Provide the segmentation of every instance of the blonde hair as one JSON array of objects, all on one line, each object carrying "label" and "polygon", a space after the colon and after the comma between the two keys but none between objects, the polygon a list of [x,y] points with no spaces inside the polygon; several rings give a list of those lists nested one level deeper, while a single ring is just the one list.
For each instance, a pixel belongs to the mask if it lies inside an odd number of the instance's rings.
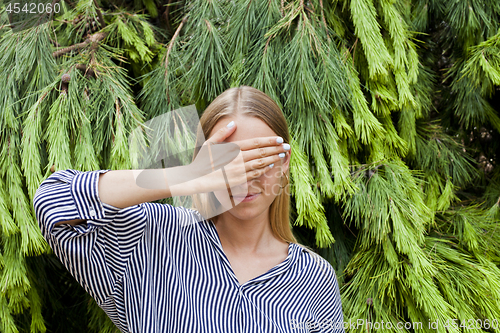
[{"label": "blonde hair", "polygon": [[[200,120],[202,134],[199,129],[196,147],[194,153],[193,160],[197,155],[204,139],[208,137],[214,127],[221,118],[232,115],[242,115],[255,117],[265,122],[276,134],[284,139],[284,142],[290,142],[290,137],[286,120],[280,108],[271,98],[261,91],[252,87],[246,86],[239,86],[241,87],[230,88],[218,96],[206,109]],[[290,243],[298,243],[292,232],[289,214],[290,197],[287,191],[282,190],[270,206],[269,216],[272,232],[277,239]],[[203,216],[214,216],[210,213],[215,211],[220,204],[213,193],[202,193],[194,195],[193,200],[194,204]],[[286,173],[286,177],[282,177],[282,181],[283,189],[290,184],[288,182],[289,168]],[[211,218],[215,222],[219,214]]]}]

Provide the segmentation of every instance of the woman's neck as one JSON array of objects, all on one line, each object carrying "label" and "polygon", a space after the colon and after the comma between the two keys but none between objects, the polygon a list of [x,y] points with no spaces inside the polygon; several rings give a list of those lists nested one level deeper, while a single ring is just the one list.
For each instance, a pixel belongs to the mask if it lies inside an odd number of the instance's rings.
[{"label": "woman's neck", "polygon": [[227,212],[223,213],[216,219],[215,224],[222,245],[225,252],[229,251],[234,254],[245,256],[246,255],[264,255],[279,242],[273,235],[269,219],[269,209],[260,215],[251,219],[243,220],[236,217]]}]

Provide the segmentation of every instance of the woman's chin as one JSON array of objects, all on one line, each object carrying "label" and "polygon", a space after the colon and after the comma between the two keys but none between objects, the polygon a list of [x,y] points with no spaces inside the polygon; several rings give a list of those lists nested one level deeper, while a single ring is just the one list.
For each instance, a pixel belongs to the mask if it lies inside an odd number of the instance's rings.
[{"label": "woman's chin", "polygon": [[261,212],[254,208],[242,208],[239,206],[237,206],[232,209],[228,211],[228,213],[238,220],[242,221],[251,220],[258,217],[261,213]]},{"label": "woman's chin", "polygon": [[224,208],[224,211],[230,211],[232,215],[238,218],[243,220],[251,218],[259,215],[262,208],[261,205],[256,205],[250,201],[251,202],[242,202],[241,199],[236,199],[233,206],[231,202],[221,202],[221,204]]}]

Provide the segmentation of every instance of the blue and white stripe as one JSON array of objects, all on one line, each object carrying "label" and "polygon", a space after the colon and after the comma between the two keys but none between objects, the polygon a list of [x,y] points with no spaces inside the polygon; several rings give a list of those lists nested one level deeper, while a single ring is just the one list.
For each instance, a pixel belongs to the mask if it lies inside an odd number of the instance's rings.
[{"label": "blue and white stripe", "polygon": [[[325,259],[295,243],[289,245],[287,258],[267,272],[240,285],[222,248],[215,226],[211,220],[204,220],[196,210],[164,204],[146,203],[121,209],[100,202],[97,188],[99,175],[110,170],[84,172],[64,169],[53,174],[40,185],[33,200],[36,216],[43,234],[56,255],[76,279],[95,300],[122,332],[235,333],[344,332],[341,301],[335,271]],[[66,225],[53,226],[58,222],[73,219],[86,219],[88,223],[75,226]]]}]

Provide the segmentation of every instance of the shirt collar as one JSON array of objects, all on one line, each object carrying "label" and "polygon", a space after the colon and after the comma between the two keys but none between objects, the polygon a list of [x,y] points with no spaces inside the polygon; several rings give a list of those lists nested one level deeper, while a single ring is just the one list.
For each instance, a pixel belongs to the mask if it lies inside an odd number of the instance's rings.
[{"label": "shirt collar", "polygon": [[221,258],[226,268],[237,284],[241,287],[252,284],[260,283],[285,272],[290,269],[293,264],[298,260],[303,250],[301,246],[295,243],[289,243],[288,252],[286,259],[266,272],[240,285],[231,267],[230,263],[223,250],[221,242],[216,228],[212,220],[203,220],[199,222],[205,234],[206,234]]}]

